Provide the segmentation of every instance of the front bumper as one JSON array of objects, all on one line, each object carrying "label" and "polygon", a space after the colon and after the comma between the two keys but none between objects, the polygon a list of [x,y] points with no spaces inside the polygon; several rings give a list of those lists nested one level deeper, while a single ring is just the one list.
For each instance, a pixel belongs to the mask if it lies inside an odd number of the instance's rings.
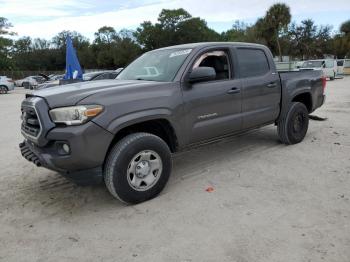
[{"label": "front bumper", "polygon": [[[53,128],[47,133],[46,138],[48,142],[44,146],[40,146],[29,139],[25,139],[19,146],[23,157],[37,165],[65,174],[75,174],[102,173],[102,168],[109,146],[113,139],[113,135],[91,121],[81,126],[57,127]],[[62,145],[65,144],[69,146],[69,153],[62,150]]]}]

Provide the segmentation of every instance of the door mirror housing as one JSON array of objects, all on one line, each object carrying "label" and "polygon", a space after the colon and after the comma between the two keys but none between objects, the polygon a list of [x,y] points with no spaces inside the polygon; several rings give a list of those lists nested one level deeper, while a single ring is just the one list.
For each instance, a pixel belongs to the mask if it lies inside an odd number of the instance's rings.
[{"label": "door mirror housing", "polygon": [[198,67],[194,69],[193,69],[189,76],[189,82],[192,83],[203,82],[208,81],[215,80],[216,76],[216,72],[214,68],[212,67]]}]

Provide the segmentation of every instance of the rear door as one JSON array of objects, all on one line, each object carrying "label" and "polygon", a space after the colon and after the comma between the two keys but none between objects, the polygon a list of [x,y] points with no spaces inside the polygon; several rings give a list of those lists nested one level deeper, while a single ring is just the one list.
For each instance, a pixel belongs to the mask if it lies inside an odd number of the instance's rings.
[{"label": "rear door", "polygon": [[190,67],[187,74],[195,67],[206,66],[213,67],[216,72],[216,79],[211,81],[202,82],[191,84],[185,84],[183,91],[183,96],[189,136],[187,141],[191,144],[228,134],[241,129],[241,80],[237,78],[233,73],[233,68],[231,50],[218,48],[200,52],[190,63]]},{"label": "rear door", "polygon": [[270,65],[268,56],[270,55],[263,49],[243,47],[241,48],[235,48],[238,64],[238,69],[240,77],[242,80],[242,107],[243,129],[247,129],[267,123],[272,122],[278,117],[280,109],[281,89],[281,85],[279,77],[276,72],[274,64]]}]

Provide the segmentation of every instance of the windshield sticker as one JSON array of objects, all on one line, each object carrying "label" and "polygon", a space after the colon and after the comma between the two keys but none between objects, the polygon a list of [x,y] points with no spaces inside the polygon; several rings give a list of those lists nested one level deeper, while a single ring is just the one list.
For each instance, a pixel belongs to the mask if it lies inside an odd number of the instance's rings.
[{"label": "windshield sticker", "polygon": [[192,50],[193,49],[187,49],[185,50],[177,51],[170,54],[169,56],[170,58],[178,56],[186,55],[190,53]]}]

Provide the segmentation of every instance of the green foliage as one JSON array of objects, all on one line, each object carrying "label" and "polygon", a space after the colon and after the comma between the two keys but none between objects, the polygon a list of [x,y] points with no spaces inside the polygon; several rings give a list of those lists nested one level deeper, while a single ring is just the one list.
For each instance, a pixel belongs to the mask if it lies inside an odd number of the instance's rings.
[{"label": "green foliage", "polygon": [[300,25],[292,24],[289,29],[290,42],[291,48],[290,53],[294,56],[299,57],[305,59],[321,57],[324,53],[331,53],[330,45],[329,45],[331,38],[331,27],[327,26],[326,27],[322,26],[318,27],[311,19],[307,19],[302,21]]},{"label": "green foliage", "polygon": [[340,29],[341,32],[347,35],[350,34],[350,20],[347,20],[347,21],[341,24]]},{"label": "green foliage", "polygon": [[282,60],[282,50],[280,42],[280,37],[284,35],[291,20],[290,8],[286,5],[282,3],[277,3],[270,7],[266,14],[264,18],[260,19],[257,23],[257,27],[261,30],[261,36],[265,39],[267,43],[273,46],[273,43],[276,43],[278,54],[281,62]]},{"label": "green foliage", "polygon": [[269,8],[264,17],[258,18],[255,24],[247,24],[236,20],[232,28],[220,34],[209,28],[205,20],[198,17],[193,17],[185,10],[181,8],[172,10],[164,9],[160,12],[157,22],[143,21],[135,31],[125,30],[118,32],[111,26],[103,26],[95,33],[92,42],[77,31],[62,31],[50,40],[26,37],[22,37],[14,41],[7,37],[16,34],[10,30],[12,26],[6,18],[0,17],[0,70],[24,70],[51,71],[64,70],[65,64],[65,46],[67,35],[71,37],[82,67],[86,69],[115,69],[119,67],[124,67],[144,52],[166,46],[195,42],[212,41],[238,41],[266,44],[273,53],[281,58],[282,54],[304,59],[321,57],[325,54],[333,54],[341,58],[350,55],[350,20],[343,23],[338,34],[332,34],[332,28],[328,26],[317,26],[312,20],[307,19],[298,24],[294,23],[290,24],[291,18],[289,6],[281,3],[276,3]]},{"label": "green foliage", "polygon": [[202,19],[192,17],[188,12],[181,8],[179,9],[171,10],[163,9],[158,18],[158,23],[152,24],[151,22],[147,21],[141,24],[137,29],[134,35],[140,45],[144,47],[145,50],[151,50],[157,48],[173,45],[193,42],[214,41],[218,41],[221,39],[218,33],[208,27],[206,21]]},{"label": "green foliage", "polygon": [[0,18],[0,70],[4,70],[11,69],[12,67],[12,62],[9,56],[9,51],[12,45],[12,40],[8,38],[4,37],[7,35],[14,35],[16,34],[8,30],[12,27],[12,24],[8,22],[7,18],[1,17]]}]

